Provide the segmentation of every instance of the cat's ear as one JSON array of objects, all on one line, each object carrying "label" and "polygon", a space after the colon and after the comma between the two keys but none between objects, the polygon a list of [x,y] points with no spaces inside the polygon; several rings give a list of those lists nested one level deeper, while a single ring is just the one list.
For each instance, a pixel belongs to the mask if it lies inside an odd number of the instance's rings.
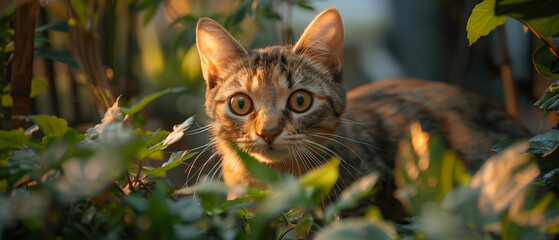
[{"label": "cat's ear", "polygon": [[208,90],[214,87],[220,78],[220,70],[231,64],[232,62],[237,61],[249,54],[238,41],[233,38],[229,32],[218,23],[211,19],[204,17],[205,18],[200,18],[197,24],[196,37],[197,46],[201,60],[202,72],[208,86]]},{"label": "cat's ear", "polygon": [[336,71],[340,71],[343,66],[343,44],[344,36],[343,25],[339,12],[334,8],[328,8],[319,14],[309,25],[304,32],[299,40],[294,47],[293,51],[301,53],[309,57],[319,63]]}]

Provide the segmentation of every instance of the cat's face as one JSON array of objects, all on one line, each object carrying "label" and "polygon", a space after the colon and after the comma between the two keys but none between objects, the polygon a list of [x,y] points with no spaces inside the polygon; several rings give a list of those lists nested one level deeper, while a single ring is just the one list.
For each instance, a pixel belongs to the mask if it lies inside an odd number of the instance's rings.
[{"label": "cat's face", "polygon": [[225,146],[235,144],[262,162],[269,163],[285,162],[297,157],[299,146],[305,145],[313,149],[320,149],[313,144],[323,144],[325,139],[314,135],[318,133],[332,133],[336,131],[339,123],[339,118],[345,107],[345,91],[341,77],[342,59],[343,29],[340,17],[335,9],[328,9],[319,15],[310,25],[295,46],[276,47],[247,51],[224,29],[211,19],[204,18],[199,21],[197,29],[197,43],[202,62],[203,73],[207,84],[206,97],[206,110],[212,121],[212,132],[216,141]]}]

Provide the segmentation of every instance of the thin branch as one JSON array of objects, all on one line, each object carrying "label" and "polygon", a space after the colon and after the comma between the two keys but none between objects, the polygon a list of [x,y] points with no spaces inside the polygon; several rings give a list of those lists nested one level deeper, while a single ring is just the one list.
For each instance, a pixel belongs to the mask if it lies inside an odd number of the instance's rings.
[{"label": "thin branch", "polygon": [[525,21],[521,21],[526,27],[541,40],[550,50],[555,57],[559,59],[559,51],[555,46],[549,39],[542,35],[533,28],[529,23]]}]

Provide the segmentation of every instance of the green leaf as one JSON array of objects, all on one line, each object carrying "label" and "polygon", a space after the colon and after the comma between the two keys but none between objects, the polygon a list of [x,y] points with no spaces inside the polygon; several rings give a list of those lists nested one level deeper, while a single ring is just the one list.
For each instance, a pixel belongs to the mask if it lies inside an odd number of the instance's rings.
[{"label": "green leaf", "polygon": [[559,12],[556,10],[559,9],[559,1],[553,0],[497,0],[495,8],[495,13],[496,15],[512,17],[527,23],[536,31],[544,36],[554,37],[559,35]]},{"label": "green leaf", "polygon": [[186,87],[179,87],[175,88],[170,88],[160,91],[154,93],[141,99],[130,108],[126,108],[122,107],[120,108],[122,112],[128,115],[133,115],[138,112],[142,109],[148,104],[158,98],[168,93],[178,93],[186,90]]},{"label": "green leaf", "polygon": [[548,17],[559,14],[558,10],[559,8],[559,1],[553,0],[496,0],[495,13],[497,15],[505,15],[516,18],[528,20],[530,19],[537,18]]},{"label": "green leaf", "polygon": [[310,232],[312,226],[313,220],[312,215],[307,213],[308,214],[304,214],[298,221],[295,227],[295,230],[297,238],[298,239],[306,235]]},{"label": "green leaf", "polygon": [[267,184],[271,184],[277,182],[279,179],[279,174],[275,171],[267,166],[261,163],[247,153],[240,149],[237,145],[233,144],[232,147],[243,163],[250,174],[256,179],[262,183]]},{"label": "green leaf", "polygon": [[314,201],[319,202],[328,195],[337,181],[339,177],[339,169],[340,159],[334,158],[322,166],[318,168],[314,169],[303,176],[299,181],[307,188],[316,188],[319,190],[316,195],[312,196]]},{"label": "green leaf", "polygon": [[494,8],[495,6],[495,0],[484,0],[474,8],[466,26],[467,33],[467,37],[469,41],[470,46],[477,41],[480,37],[488,35],[490,32],[498,26],[503,24],[507,18],[506,16],[496,16]]},{"label": "green leaf", "polygon": [[66,53],[64,52],[52,49],[45,46],[35,47],[34,54],[38,56],[39,56],[55,61],[61,62],[71,67],[78,68],[78,65],[76,61]]},{"label": "green leaf", "polygon": [[24,132],[23,128],[19,128],[15,130],[0,130],[0,149],[11,148],[16,148],[25,146],[30,136],[29,135],[25,135]]},{"label": "green leaf", "polygon": [[149,156],[154,153],[161,150],[163,146],[159,144],[169,133],[168,131],[157,131],[152,133],[148,132],[144,132],[143,130],[138,128],[134,130],[135,134],[141,136],[142,143],[142,147],[136,151],[136,159],[142,159]]},{"label": "green leaf", "polygon": [[326,219],[333,219],[335,213],[348,208],[354,207],[360,199],[370,195],[374,192],[374,187],[377,182],[379,176],[378,173],[372,173],[363,177],[352,183],[349,187],[344,190],[339,198],[332,204],[327,207],[325,211],[325,215]]},{"label": "green leaf", "polygon": [[167,171],[176,167],[183,163],[186,160],[190,158],[196,154],[196,152],[180,151],[182,152],[177,152],[172,154],[167,162],[164,163],[161,167],[150,169],[142,169],[142,172],[147,175],[154,176],[159,176],[157,177],[165,176],[166,171]]},{"label": "green leaf", "polygon": [[64,119],[53,116],[43,115],[37,115],[33,116],[26,116],[22,118],[31,120],[37,124],[46,137],[62,137],[65,133],[69,131],[68,123]]},{"label": "green leaf", "polygon": [[30,97],[33,98],[37,96],[39,94],[48,90],[48,88],[47,84],[43,80],[36,78],[32,78],[31,87]]},{"label": "green leaf", "polygon": [[398,188],[395,192],[395,196],[402,202],[408,212],[412,214],[417,214],[422,208],[423,203],[430,201],[441,202],[447,192],[451,191],[455,186],[468,181],[469,177],[465,172],[465,168],[464,163],[459,160],[455,152],[448,150],[445,143],[440,137],[434,136],[429,136],[425,131],[424,133],[418,123],[410,125],[410,136],[400,141],[399,148],[396,159],[396,168],[394,169],[395,181]]},{"label": "green leaf", "polygon": [[315,239],[318,240],[357,240],[368,239],[383,240],[396,239],[395,231],[387,232],[383,227],[379,226],[372,222],[365,219],[345,219],[347,220],[336,222],[325,227],[320,231],[318,233]]},{"label": "green leaf", "polygon": [[[30,97],[32,98],[36,97],[39,94],[48,90],[48,87],[45,82],[41,80],[36,78],[32,78],[31,87]],[[12,107],[13,105],[13,100],[10,94],[9,94],[11,86],[12,85],[8,84],[2,90],[1,101],[1,105],[4,107]]]},{"label": "green leaf", "polygon": [[548,88],[548,89],[540,99],[535,102],[534,106],[536,106],[540,108],[540,109],[544,109],[546,110],[552,106],[552,105],[556,105],[559,99],[559,81],[557,81]]},{"label": "green leaf", "polygon": [[548,188],[552,191],[556,193],[559,193],[559,168],[556,168],[548,172],[542,177],[541,181],[548,186]]},{"label": "green leaf", "polygon": [[559,79],[559,72],[556,71],[559,66],[559,60],[553,54],[549,48],[545,46],[543,46],[536,51],[533,57],[533,63],[537,71],[542,75],[554,78]]},{"label": "green leaf", "polygon": [[39,27],[35,29],[35,33],[39,33],[47,30],[51,30],[56,31],[69,33],[70,32],[70,28],[66,21],[60,20],[56,21],[54,21],[45,25]]},{"label": "green leaf", "polygon": [[559,145],[559,130],[552,129],[545,133],[537,135],[533,137],[529,140],[529,148],[526,152],[544,156],[543,157],[547,156],[556,150]]},{"label": "green leaf", "polygon": [[499,140],[499,142],[490,150],[493,152],[499,153],[503,151],[510,146],[517,142],[518,141],[507,137],[504,137]]},{"label": "green leaf", "polygon": [[559,14],[552,17],[531,19],[527,21],[537,32],[544,36],[551,37],[555,37],[559,36]]}]

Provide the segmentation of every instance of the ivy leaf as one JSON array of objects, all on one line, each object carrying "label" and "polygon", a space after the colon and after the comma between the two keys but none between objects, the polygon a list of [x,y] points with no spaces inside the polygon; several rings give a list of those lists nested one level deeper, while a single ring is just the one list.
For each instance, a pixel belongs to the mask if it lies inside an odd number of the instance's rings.
[{"label": "ivy leaf", "polygon": [[120,108],[122,112],[128,115],[133,115],[141,110],[148,104],[158,98],[168,93],[178,93],[186,90],[186,87],[178,87],[176,88],[170,88],[160,91],[154,93],[141,99],[130,108],[120,107],[122,108]]},{"label": "ivy leaf", "polygon": [[498,26],[503,24],[507,18],[506,16],[496,16],[494,6],[495,8],[495,0],[486,0],[475,6],[473,10],[466,27],[467,33],[467,37],[469,41],[470,46],[477,41],[480,37],[488,35],[490,32]]},{"label": "ivy leaf", "polygon": [[559,61],[547,46],[543,46],[536,51],[533,57],[533,63],[537,71],[542,75],[554,78],[559,79],[559,74],[558,70],[559,66]]}]

